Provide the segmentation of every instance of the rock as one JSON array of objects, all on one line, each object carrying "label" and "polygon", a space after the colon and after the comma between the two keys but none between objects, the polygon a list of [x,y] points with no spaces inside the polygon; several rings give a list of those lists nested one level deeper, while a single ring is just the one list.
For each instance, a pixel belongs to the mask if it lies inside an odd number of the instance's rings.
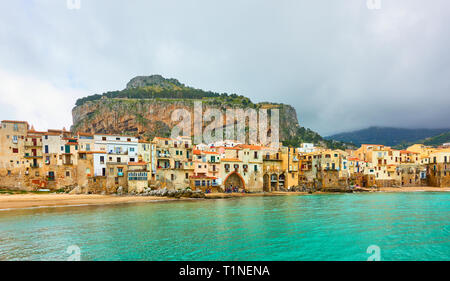
[{"label": "rock", "polygon": [[69,193],[70,194],[81,194],[82,192],[81,188],[78,186],[76,186],[76,187],[72,189]]}]

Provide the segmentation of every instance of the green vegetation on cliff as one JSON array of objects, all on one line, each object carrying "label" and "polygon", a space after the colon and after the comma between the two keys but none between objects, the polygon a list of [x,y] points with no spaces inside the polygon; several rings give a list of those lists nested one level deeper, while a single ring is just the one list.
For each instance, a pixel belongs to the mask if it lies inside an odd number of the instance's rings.
[{"label": "green vegetation on cliff", "polygon": [[166,79],[159,75],[154,75],[146,77],[144,76],[134,78],[128,83],[126,89],[118,91],[112,91],[101,94],[96,94],[76,100],[76,106],[80,106],[86,103],[86,102],[99,100],[103,98],[117,98],[140,99],[206,99],[211,98],[222,103],[235,104],[244,106],[253,105],[253,104],[249,98],[235,94],[219,93],[188,87],[174,79]]}]

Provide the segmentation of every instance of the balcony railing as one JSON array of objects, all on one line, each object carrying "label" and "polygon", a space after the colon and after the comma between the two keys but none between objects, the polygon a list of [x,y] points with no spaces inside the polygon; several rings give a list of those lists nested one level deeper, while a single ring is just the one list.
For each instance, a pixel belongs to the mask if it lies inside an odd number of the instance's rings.
[{"label": "balcony railing", "polygon": [[170,156],[171,158],[170,153],[161,153],[157,154],[157,157],[160,158],[170,158]]}]

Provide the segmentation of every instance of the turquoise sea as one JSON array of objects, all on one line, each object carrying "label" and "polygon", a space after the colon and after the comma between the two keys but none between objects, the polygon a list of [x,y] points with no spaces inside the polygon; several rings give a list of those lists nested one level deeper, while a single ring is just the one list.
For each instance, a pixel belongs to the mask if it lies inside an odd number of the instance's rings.
[{"label": "turquoise sea", "polygon": [[51,208],[13,211],[0,211],[0,260],[66,260],[79,250],[81,260],[258,260],[350,260],[363,261],[369,259],[367,248],[372,245],[379,247],[381,260],[450,260],[450,193],[418,193],[339,194],[321,195],[265,197],[178,202],[127,204],[111,206]]}]

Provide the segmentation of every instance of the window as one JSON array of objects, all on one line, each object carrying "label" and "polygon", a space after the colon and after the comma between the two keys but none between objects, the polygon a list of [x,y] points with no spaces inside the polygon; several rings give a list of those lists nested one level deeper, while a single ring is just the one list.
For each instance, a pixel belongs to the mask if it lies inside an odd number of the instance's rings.
[{"label": "window", "polygon": [[18,141],[18,137],[17,136],[13,136],[13,140],[12,141],[13,143],[17,143]]},{"label": "window", "polygon": [[258,153],[256,150],[254,153],[254,158],[257,159],[258,157]]},{"label": "window", "polygon": [[18,153],[18,148],[13,148],[12,151],[13,149],[13,153]]},{"label": "window", "polygon": [[113,174],[114,172],[114,168],[110,168],[110,174]]},{"label": "window", "polygon": [[106,141],[106,137],[102,137],[102,140],[105,141]]},{"label": "window", "polygon": [[64,151],[64,146],[61,146],[61,151]]},{"label": "window", "polygon": [[86,151],[90,151],[90,144],[86,144]]},{"label": "window", "polygon": [[118,137],[115,139],[118,141],[120,141],[120,138]]},{"label": "window", "polygon": [[175,178],[174,174],[171,174],[171,180],[173,181]]},{"label": "window", "polygon": [[135,150],[135,149],[131,147],[130,149],[129,147],[130,152],[134,152]]},{"label": "window", "polygon": [[135,158],[130,158],[130,162],[135,162]]},{"label": "window", "polygon": [[90,168],[86,168],[86,173],[88,176],[91,172],[90,173]]},{"label": "window", "polygon": [[121,158],[119,157],[117,157],[117,163],[121,163]]},{"label": "window", "polygon": [[44,150],[47,155],[49,153],[49,149],[48,145],[45,145]]},{"label": "window", "polygon": [[70,177],[70,171],[66,171],[66,177]]},{"label": "window", "polygon": [[18,124],[14,124],[13,126],[13,130],[16,131],[18,131]]},{"label": "window", "polygon": [[189,174],[187,173],[185,173],[185,179],[188,179],[189,178]]},{"label": "window", "polygon": [[104,156],[100,156],[100,163],[103,164],[104,164]]}]

